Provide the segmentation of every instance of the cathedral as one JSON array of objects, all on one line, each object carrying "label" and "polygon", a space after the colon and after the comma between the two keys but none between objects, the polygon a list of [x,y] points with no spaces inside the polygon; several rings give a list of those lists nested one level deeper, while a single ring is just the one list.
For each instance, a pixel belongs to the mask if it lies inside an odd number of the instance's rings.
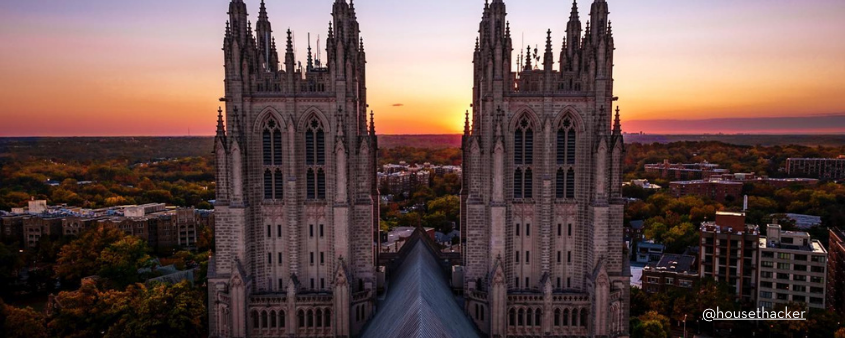
[{"label": "cathedral", "polygon": [[628,337],[629,273],[623,239],[622,165],[625,151],[618,110],[613,119],[613,68],[614,42],[607,1],[593,0],[586,28],[582,30],[577,3],[573,3],[559,54],[553,50],[552,33],[548,30],[544,49],[513,45],[505,4],[502,0],[485,3],[474,51],[473,107],[471,117],[467,114],[463,139],[463,186],[461,200],[461,228],[463,239],[465,308],[481,332],[492,337]]},{"label": "cathedral", "polygon": [[248,18],[247,7],[243,0],[231,0],[223,45],[225,72],[225,111],[219,110],[214,150],[216,169],[215,237],[216,249],[208,267],[210,337],[347,337],[356,335],[373,311],[376,276],[373,234],[378,225],[378,196],[376,180],[377,141],[371,115],[367,115],[366,56],[354,5],[343,0],[334,1],[325,44],[325,60],[315,57],[309,43],[306,63],[296,60],[292,33],[289,29],[282,38],[284,49],[280,58],[266,6],[262,0],[254,28]]},{"label": "cathedral", "polygon": [[546,35],[545,51],[513,45],[504,1],[485,3],[474,52],[473,108],[466,118],[463,139],[463,185],[461,193],[461,253],[445,253],[420,227],[397,252],[379,253],[379,193],[377,187],[377,141],[372,112],[368,112],[364,45],[353,1],[334,0],[325,44],[313,50],[308,41],[306,61],[297,61],[293,32],[285,31],[283,59],[279,55],[265,2],[261,2],[255,26],[250,22],[244,0],[231,0],[224,36],[225,108],[218,111],[214,152],[216,169],[215,250],[208,267],[209,333],[214,338],[281,337],[628,337],[629,275],[623,240],[622,164],[625,151],[617,107],[613,118],[613,37],[606,0],[595,0],[584,30],[574,2],[560,52],[553,53],[551,31]]}]

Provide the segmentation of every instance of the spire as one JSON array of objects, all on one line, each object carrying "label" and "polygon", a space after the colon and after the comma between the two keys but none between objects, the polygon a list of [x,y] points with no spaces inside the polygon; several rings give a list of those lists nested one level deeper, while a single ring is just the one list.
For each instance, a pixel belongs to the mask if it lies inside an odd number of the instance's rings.
[{"label": "spire", "polygon": [[526,63],[525,66],[525,70],[531,70],[533,69],[531,63],[531,49],[529,44],[526,49],[527,51],[527,53],[525,59]]},{"label": "spire", "polygon": [[510,21],[506,21],[506,38],[510,39],[511,35],[510,27],[509,22]]},{"label": "spire", "polygon": [[469,114],[468,109],[465,114],[465,119],[464,132],[464,136],[469,136],[470,125],[469,124]]},{"label": "spire", "polygon": [[549,28],[547,32],[546,47],[546,53],[550,54],[552,51],[551,35],[551,31]]},{"label": "spire", "polygon": [[360,52],[364,53],[364,48],[363,37],[361,37],[360,40],[360,44],[359,48]]},{"label": "spire", "polygon": [[311,43],[310,37],[310,33],[308,33],[308,39],[307,58],[307,71],[311,71],[313,68],[313,61]]},{"label": "spire", "polygon": [[262,0],[260,3],[259,17],[259,21],[266,21],[268,18],[264,0]]},{"label": "spire", "polygon": [[328,39],[332,39],[334,35],[333,32],[333,28],[331,20],[329,23],[328,38]]},{"label": "spire", "polygon": [[374,112],[375,111],[371,110],[370,119],[370,133],[371,135],[375,135],[376,131],[375,130],[374,116]]},{"label": "spire", "polygon": [[227,37],[231,35],[231,30],[230,23],[227,19],[226,24],[226,28],[225,33]]},{"label": "spire", "polygon": [[216,133],[217,137],[224,137],[225,135],[225,127],[223,121],[222,111],[222,107],[218,107],[218,113],[217,128]]},{"label": "spire", "polygon": [[615,115],[613,133],[615,135],[621,135],[621,128],[620,109],[618,105],[615,111]]},{"label": "spire", "polygon": [[577,1],[573,1],[573,3],[570,15],[569,21],[567,24],[566,34],[566,38],[565,42],[567,54],[570,59],[572,58],[579,46],[579,43],[581,39],[581,24],[579,16],[578,9]]},{"label": "spire", "polygon": [[292,34],[290,29],[288,29],[287,32],[287,42],[286,53],[291,54],[293,53],[293,47],[292,38]]},{"label": "spire", "polygon": [[475,52],[478,52],[479,50],[479,39],[480,38],[476,37],[475,48]]}]

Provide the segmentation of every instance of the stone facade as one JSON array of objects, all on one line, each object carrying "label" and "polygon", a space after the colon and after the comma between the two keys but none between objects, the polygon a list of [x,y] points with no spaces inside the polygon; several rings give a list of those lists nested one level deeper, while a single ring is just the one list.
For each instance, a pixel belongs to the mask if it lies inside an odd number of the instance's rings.
[{"label": "stone facade", "polygon": [[551,30],[546,37],[545,52],[528,49],[526,55],[515,58],[513,44],[504,1],[495,0],[485,5],[474,53],[473,112],[467,118],[463,140],[462,232],[465,243],[464,249],[466,308],[482,332],[493,337],[518,336],[549,336],[628,337],[629,271],[623,238],[622,165],[625,151],[617,107],[615,123],[612,118],[614,43],[607,1],[595,0],[591,6],[590,19],[583,34],[577,4],[573,5],[559,57],[553,52]]},{"label": "stone facade", "polygon": [[378,224],[376,172],[377,141],[372,116],[367,120],[366,59],[354,5],[338,0],[334,3],[325,46],[326,63],[314,58],[309,42],[307,60],[303,65],[295,60],[292,34],[288,29],[283,59],[279,58],[265,6],[262,1],[254,32],[248,20],[246,5],[242,0],[231,0],[224,42],[226,124],[220,110],[215,145],[217,185],[215,211],[216,251],[209,268],[210,332],[211,337],[276,337],[280,336],[345,337],[356,335],[371,316],[374,304],[375,272],[374,232]]}]

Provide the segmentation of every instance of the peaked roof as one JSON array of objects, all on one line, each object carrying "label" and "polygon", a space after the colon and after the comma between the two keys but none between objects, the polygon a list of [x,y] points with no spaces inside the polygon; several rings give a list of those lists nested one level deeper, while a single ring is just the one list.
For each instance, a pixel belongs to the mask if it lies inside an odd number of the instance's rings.
[{"label": "peaked roof", "polygon": [[[425,240],[416,240],[407,242],[403,248],[404,256],[390,283],[385,300],[380,305],[376,315],[367,326],[361,337],[365,338],[378,337],[479,337],[475,326],[464,312],[447,284],[447,279],[434,253]],[[419,238],[420,234],[416,233],[414,237]]]}]

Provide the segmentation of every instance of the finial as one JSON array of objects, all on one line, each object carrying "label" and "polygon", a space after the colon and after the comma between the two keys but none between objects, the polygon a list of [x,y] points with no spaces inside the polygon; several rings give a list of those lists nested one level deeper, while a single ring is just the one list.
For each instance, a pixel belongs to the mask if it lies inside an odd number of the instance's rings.
[{"label": "finial", "polygon": [[616,110],[614,125],[614,134],[621,134],[621,128],[620,109],[617,105]]},{"label": "finial", "polygon": [[362,53],[364,50],[363,36],[362,38],[361,36],[360,41],[360,48],[359,48]]},{"label": "finial", "polygon": [[290,54],[294,53],[293,52],[292,33],[290,29],[288,27],[287,32],[287,47],[286,52]]},{"label": "finial", "polygon": [[469,135],[469,113],[467,109],[465,115],[465,116],[464,135],[467,136]]},{"label": "finial", "polygon": [[552,49],[551,36],[551,31],[549,28],[547,31],[546,50],[547,53],[550,53]]},{"label": "finial", "polygon": [[306,70],[309,71],[313,68],[313,64],[312,51],[310,38],[310,34],[309,32],[307,36],[308,38],[307,57],[307,66]]},{"label": "finial", "polygon": [[374,116],[374,112],[375,111],[371,110],[370,117],[370,131],[371,135],[375,135],[375,129]]},{"label": "finial", "polygon": [[525,68],[526,70],[530,70],[532,69],[531,62],[531,49],[529,44],[526,49],[527,51],[526,58],[525,56],[526,64]]},{"label": "finial", "polygon": [[612,22],[610,21],[608,21],[608,34],[611,35],[612,35]]},{"label": "finial", "polygon": [[217,128],[216,132],[218,136],[222,136],[225,135],[225,127],[223,121],[222,111],[222,107],[218,107],[218,113]]}]

